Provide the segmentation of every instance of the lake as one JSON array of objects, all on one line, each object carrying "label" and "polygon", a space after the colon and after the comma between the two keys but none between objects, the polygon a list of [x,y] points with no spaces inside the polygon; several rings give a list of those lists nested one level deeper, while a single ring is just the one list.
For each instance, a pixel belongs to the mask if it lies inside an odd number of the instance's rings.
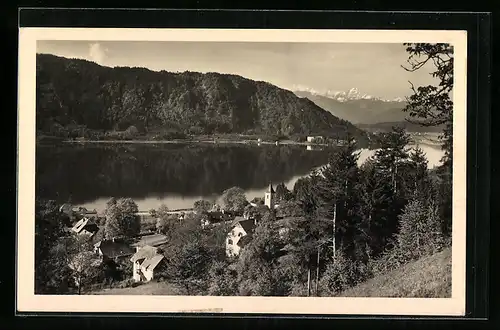
[{"label": "lake", "polygon": [[[165,204],[171,209],[191,208],[197,199],[215,200],[224,190],[234,186],[244,189],[248,200],[258,197],[262,197],[270,181],[275,185],[282,182],[291,190],[299,178],[309,174],[311,170],[326,164],[331,149],[317,149],[294,145],[279,146],[267,145],[258,146],[238,145],[178,144],[152,145],[148,144],[122,144],[110,145],[88,144],[46,145],[38,144],[36,154],[36,197],[55,200],[61,203],[68,202],[100,211],[104,209],[106,201],[111,197],[130,197],[137,203],[140,210],[148,210]],[[421,145],[429,160],[429,167],[437,165],[442,155],[440,148],[436,146]],[[374,150],[360,150],[360,163],[373,154]]]}]

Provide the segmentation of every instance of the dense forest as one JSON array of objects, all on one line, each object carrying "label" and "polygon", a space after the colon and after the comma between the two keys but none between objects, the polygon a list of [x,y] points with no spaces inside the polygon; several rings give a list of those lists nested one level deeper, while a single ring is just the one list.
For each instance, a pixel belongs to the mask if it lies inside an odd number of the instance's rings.
[{"label": "dense forest", "polygon": [[329,136],[344,137],[348,134],[361,139],[366,136],[362,130],[322,109],[306,98],[299,98],[294,93],[264,82],[250,80],[236,75],[192,72],[174,73],[164,71],[156,72],[143,68],[115,67],[104,67],[85,60],[71,59],[44,54],[37,54],[36,88],[37,130],[42,134],[68,136],[78,129],[97,131],[123,131],[132,126],[139,132],[175,130],[191,134],[234,133],[267,134],[290,136],[296,134],[321,134]]}]

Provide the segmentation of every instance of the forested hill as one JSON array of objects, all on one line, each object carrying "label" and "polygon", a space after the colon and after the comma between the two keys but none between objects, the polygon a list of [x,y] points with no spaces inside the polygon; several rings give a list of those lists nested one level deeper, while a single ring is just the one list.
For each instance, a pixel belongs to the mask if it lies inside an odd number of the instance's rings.
[{"label": "forested hill", "polygon": [[343,136],[348,132],[354,136],[365,136],[364,131],[322,109],[306,98],[297,97],[294,93],[265,82],[255,81],[235,75],[191,72],[173,73],[164,71],[156,72],[144,68],[106,67],[85,60],[64,58],[46,54],[37,54],[37,127],[39,131],[48,132],[55,126],[84,125],[89,129],[102,130],[122,130],[132,125],[140,131],[149,131],[157,129],[179,129],[202,134],[220,133],[279,134],[289,136],[295,134],[327,134],[331,136]]}]

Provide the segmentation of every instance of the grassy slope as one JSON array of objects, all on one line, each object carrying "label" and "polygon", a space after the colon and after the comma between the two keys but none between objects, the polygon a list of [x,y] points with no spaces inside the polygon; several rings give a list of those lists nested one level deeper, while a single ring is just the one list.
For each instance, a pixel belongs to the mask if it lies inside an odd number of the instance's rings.
[{"label": "grassy slope", "polygon": [[92,292],[88,294],[95,295],[177,295],[181,294],[179,289],[175,286],[166,282],[149,282],[136,287],[120,288],[115,288]]},{"label": "grassy slope", "polygon": [[408,264],[394,271],[381,275],[375,277],[350,289],[343,292],[340,296],[345,297],[382,297],[435,298],[446,298],[451,297],[451,249],[447,248],[441,252]]}]

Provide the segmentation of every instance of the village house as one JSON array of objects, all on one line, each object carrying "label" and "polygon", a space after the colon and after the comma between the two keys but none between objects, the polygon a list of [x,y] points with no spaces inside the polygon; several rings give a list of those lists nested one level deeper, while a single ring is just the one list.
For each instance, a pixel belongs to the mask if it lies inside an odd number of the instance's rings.
[{"label": "village house", "polygon": [[72,228],[71,230],[75,233],[79,235],[87,235],[91,237],[96,234],[99,230],[99,227],[87,217],[84,217],[78,221]]},{"label": "village house", "polygon": [[130,256],[134,254],[134,249],[130,245],[125,242],[121,240],[115,239],[107,240],[109,239],[104,239],[94,244],[94,252],[98,254],[105,260],[118,260],[123,259]]},{"label": "village house", "polygon": [[155,272],[158,268],[165,261],[163,254],[161,254],[159,249],[161,245],[165,244],[168,240],[167,236],[161,234],[145,235],[138,240],[131,246],[135,249],[135,253],[130,260],[133,264],[133,279],[137,282],[147,282],[154,278]]},{"label": "village house", "polygon": [[324,137],[322,136],[307,136],[307,142],[310,143],[322,143],[324,141]]},{"label": "village house", "polygon": [[254,219],[246,219],[242,217],[236,217],[233,222],[231,231],[228,234],[226,241],[226,255],[230,257],[238,256],[242,248],[248,243],[251,238],[257,223]]},{"label": "village house", "polygon": [[148,246],[143,246],[132,256],[130,260],[133,264],[133,278],[135,282],[145,282],[149,281],[153,279],[155,274],[155,270],[165,261],[163,254],[159,253],[158,247]]}]

